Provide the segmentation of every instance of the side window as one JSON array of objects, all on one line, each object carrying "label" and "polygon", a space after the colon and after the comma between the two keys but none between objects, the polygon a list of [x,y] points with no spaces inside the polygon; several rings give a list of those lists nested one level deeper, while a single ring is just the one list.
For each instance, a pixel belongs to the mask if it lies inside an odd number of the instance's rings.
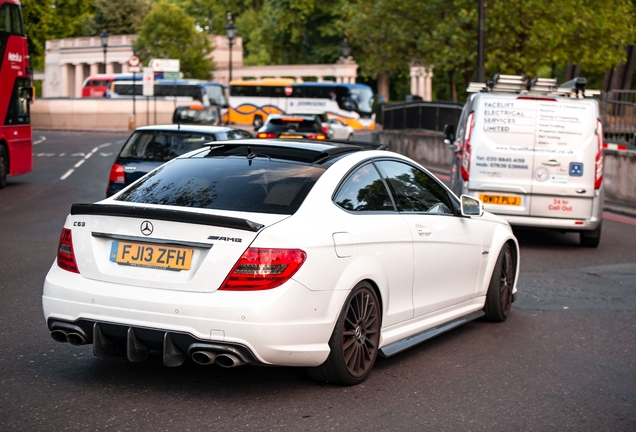
[{"label": "side window", "polygon": [[366,211],[395,211],[395,209],[385,185],[373,164],[369,163],[355,170],[345,181],[340,188],[334,200],[337,205],[346,210],[363,212]]},{"label": "side window", "polygon": [[7,33],[15,35],[24,36],[24,32],[21,11],[19,6],[6,3],[0,6],[0,33]]},{"label": "side window", "polygon": [[376,162],[391,188],[398,204],[399,211],[404,212],[420,212],[436,214],[453,214],[450,199],[445,189],[426,173],[415,167],[402,162],[385,160]]}]

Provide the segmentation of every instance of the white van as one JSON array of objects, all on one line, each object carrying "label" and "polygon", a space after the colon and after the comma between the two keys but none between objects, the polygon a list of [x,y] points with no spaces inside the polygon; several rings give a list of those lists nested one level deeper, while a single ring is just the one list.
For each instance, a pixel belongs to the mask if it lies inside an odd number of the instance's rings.
[{"label": "white van", "polygon": [[579,77],[557,88],[556,81],[546,84],[535,80],[531,86],[523,77],[495,75],[489,84],[470,96],[463,109],[456,132],[449,126],[445,132],[445,141],[453,146],[455,154],[451,174],[451,187],[457,195],[466,194],[479,198],[487,211],[500,215],[512,225],[547,228],[580,232],[581,246],[597,247],[600,240],[603,204],[603,135],[597,99],[585,96],[585,80]]}]

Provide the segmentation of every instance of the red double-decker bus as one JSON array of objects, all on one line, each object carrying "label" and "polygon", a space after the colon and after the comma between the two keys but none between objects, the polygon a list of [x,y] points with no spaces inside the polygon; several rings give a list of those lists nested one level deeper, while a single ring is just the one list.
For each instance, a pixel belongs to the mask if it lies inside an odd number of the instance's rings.
[{"label": "red double-decker bus", "polygon": [[30,123],[30,117],[29,104],[33,96],[31,70],[29,63],[28,50],[20,4],[19,0],[0,0],[0,154],[0,189],[6,186],[7,175],[13,176],[30,172],[33,166],[32,157],[32,133]]}]

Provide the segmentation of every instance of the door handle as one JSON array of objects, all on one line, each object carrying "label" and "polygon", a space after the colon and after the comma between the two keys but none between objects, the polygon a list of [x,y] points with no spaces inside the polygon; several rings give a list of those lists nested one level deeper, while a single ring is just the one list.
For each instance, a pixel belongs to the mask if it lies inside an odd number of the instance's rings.
[{"label": "door handle", "polygon": [[432,232],[432,231],[425,228],[418,227],[417,230],[418,234],[421,236],[430,236]]},{"label": "door handle", "polygon": [[560,164],[560,162],[559,162],[554,159],[551,159],[547,161],[542,161],[542,164],[548,166],[559,166]]}]

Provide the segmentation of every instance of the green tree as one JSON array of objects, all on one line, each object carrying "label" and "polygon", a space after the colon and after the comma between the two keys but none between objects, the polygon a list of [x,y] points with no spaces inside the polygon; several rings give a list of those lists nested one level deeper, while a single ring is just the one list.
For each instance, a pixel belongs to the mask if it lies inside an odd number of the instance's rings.
[{"label": "green tree", "polygon": [[142,21],[150,9],[150,4],[149,0],[120,0],[116,1],[108,0],[94,0],[95,8],[94,15],[85,23],[88,33],[94,35],[98,35],[105,28],[111,35],[127,34],[137,34],[140,30]]},{"label": "green tree", "polygon": [[145,65],[152,58],[172,58],[181,60],[181,69],[185,77],[203,79],[209,79],[214,67],[214,62],[210,57],[213,47],[205,33],[196,31],[194,20],[183,11],[179,6],[169,3],[164,0],[158,0],[143,21],[139,35],[132,47]]}]

